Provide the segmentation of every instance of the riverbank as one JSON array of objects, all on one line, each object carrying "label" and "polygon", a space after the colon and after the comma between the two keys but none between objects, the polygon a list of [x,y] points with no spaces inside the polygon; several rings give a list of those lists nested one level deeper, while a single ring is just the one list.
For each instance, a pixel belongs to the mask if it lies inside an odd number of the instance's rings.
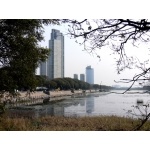
[{"label": "riverbank", "polygon": [[[95,91],[96,90],[85,90],[87,91],[80,90],[76,90],[72,93],[70,90],[66,91],[63,90],[59,91],[49,91],[49,95],[44,93],[43,91],[39,91],[31,92],[30,95],[31,98],[36,98],[47,97],[47,96],[51,98],[58,97],[68,96],[77,95],[85,94],[86,92],[86,94],[99,92],[99,90]],[[22,98],[27,97],[27,92],[20,92],[20,96],[18,97]]]},{"label": "riverbank", "polygon": [[73,92],[69,91],[65,91],[61,90],[62,91],[40,91],[28,92],[30,91],[19,92],[18,91],[17,96],[12,97],[12,95],[8,95],[10,94],[6,92],[0,100],[0,104],[3,104],[4,102],[5,101],[9,103],[10,104],[9,107],[12,108],[12,107],[25,106],[40,104],[47,103],[51,101],[57,101],[67,99],[73,97],[78,97],[78,96],[91,94],[99,92],[99,90],[85,90],[87,91],[80,90],[76,90]]},{"label": "riverbank", "polygon": [[[9,118],[6,114],[0,117],[0,130],[3,131],[131,131],[135,129],[139,124],[140,123],[139,120],[134,120],[130,118],[126,118],[114,116],[110,116],[90,117],[85,117],[79,118],[51,116],[47,117],[35,118]],[[140,130],[144,131],[149,130],[150,130],[150,121],[149,121],[144,124],[144,125]]]}]

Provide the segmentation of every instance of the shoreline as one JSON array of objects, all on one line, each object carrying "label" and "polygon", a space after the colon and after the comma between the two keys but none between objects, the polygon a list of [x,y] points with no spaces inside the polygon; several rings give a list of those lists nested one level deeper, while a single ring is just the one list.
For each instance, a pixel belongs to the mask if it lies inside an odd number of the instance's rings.
[{"label": "shoreline", "polygon": [[9,94],[5,93],[3,98],[1,99],[1,103],[5,102],[6,101],[9,105],[10,103],[9,107],[12,108],[12,107],[25,106],[33,105],[47,103],[52,101],[56,101],[63,100],[73,97],[83,96],[89,94],[101,93],[98,91],[100,90],[85,90],[87,91],[79,90],[75,90],[73,94],[71,91],[46,91],[47,94],[46,95],[44,91],[38,91],[30,92],[30,93],[26,91],[24,92],[18,92],[18,95],[20,96],[12,97],[8,96],[8,95]]}]

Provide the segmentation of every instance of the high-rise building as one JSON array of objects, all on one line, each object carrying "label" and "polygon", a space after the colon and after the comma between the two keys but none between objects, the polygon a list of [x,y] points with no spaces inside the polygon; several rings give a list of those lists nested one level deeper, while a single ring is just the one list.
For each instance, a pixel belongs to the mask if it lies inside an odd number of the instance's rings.
[{"label": "high-rise building", "polygon": [[64,37],[62,33],[58,30],[54,29],[52,29],[51,35],[51,39],[49,41],[50,54],[46,62],[42,63],[41,62],[40,69],[40,73],[41,75],[45,75],[49,77],[50,79],[57,78],[63,78],[64,76]]},{"label": "high-rise building", "polygon": [[94,69],[90,67],[92,66],[87,66],[86,69],[86,82],[91,83],[89,84],[94,84]]},{"label": "high-rise building", "polygon": [[80,80],[85,82],[85,75],[84,74],[80,74]]},{"label": "high-rise building", "polygon": [[78,74],[74,74],[74,79],[78,79]]},{"label": "high-rise building", "polygon": [[46,75],[47,77],[47,60],[46,62],[42,62],[40,65],[40,75]]}]

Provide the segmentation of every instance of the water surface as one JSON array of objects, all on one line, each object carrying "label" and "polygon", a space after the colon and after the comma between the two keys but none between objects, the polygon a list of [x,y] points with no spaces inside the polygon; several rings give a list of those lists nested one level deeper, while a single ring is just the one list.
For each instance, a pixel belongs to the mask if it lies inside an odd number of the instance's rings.
[{"label": "water surface", "polygon": [[[38,117],[41,116],[50,116],[48,115],[57,116],[67,116],[76,117],[89,116],[114,115],[119,116],[132,117],[132,115],[127,112],[131,111],[139,114],[139,111],[132,106],[138,106],[137,101],[138,99],[143,100],[143,104],[147,104],[150,100],[150,94],[145,94],[133,93],[135,94],[128,93],[124,94],[120,94],[110,93],[112,94],[104,93],[96,93],[90,95],[71,98],[62,101],[58,101],[54,103],[49,103],[45,105],[30,106],[26,106],[25,109],[13,110],[10,111],[12,115],[17,115],[15,114],[21,115]],[[144,111],[145,113],[145,110],[141,110]]]}]

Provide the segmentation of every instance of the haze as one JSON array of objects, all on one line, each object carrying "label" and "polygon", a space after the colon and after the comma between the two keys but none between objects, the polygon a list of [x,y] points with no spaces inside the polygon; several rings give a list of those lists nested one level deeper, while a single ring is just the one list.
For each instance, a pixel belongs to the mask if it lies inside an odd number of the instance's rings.
[{"label": "haze", "polygon": [[[69,35],[66,35],[68,26],[63,24],[64,25],[59,26],[55,25],[45,27],[45,31],[44,35],[45,39],[46,40],[39,44],[41,44],[41,46],[48,47],[48,42],[50,38],[51,29],[57,29],[65,35],[65,77],[69,77],[73,78],[73,74],[78,74],[78,78],[81,73],[85,74],[85,70],[86,66],[91,65],[92,68],[94,68],[94,84],[98,84],[102,83],[102,84],[111,86],[114,85],[126,86],[130,86],[131,82],[130,84],[121,83],[117,83],[113,81],[120,81],[120,79],[132,79],[135,74],[139,73],[139,70],[136,69],[130,70],[129,69],[124,71],[120,74],[118,74],[117,75],[115,58],[117,57],[116,55],[112,55],[112,51],[109,49],[104,47],[103,49],[97,51],[98,54],[100,54],[101,60],[94,54],[93,53],[89,53],[83,50],[85,49],[77,43],[76,43],[74,39],[70,39]],[[128,44],[126,47],[129,56],[133,56],[138,57],[141,62],[144,60],[148,59],[148,51],[145,45],[142,45],[138,48],[133,47],[132,44]],[[38,68],[37,74],[39,74],[39,70]],[[143,48],[142,50],[141,52],[141,48]],[[137,84],[136,84],[134,85],[139,85]]]}]

